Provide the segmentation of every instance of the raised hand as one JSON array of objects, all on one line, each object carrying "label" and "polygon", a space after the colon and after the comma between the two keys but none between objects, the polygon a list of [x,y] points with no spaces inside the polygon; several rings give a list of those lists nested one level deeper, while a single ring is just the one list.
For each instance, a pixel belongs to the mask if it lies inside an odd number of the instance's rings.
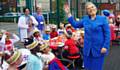
[{"label": "raised hand", "polygon": [[64,10],[66,14],[69,14],[70,12],[70,8],[67,2],[65,5],[64,3]]},{"label": "raised hand", "polygon": [[32,24],[33,22],[32,18],[30,18],[29,23]]},{"label": "raised hand", "polygon": [[65,5],[64,3],[64,10],[67,16],[67,17],[71,17],[72,16],[70,10],[70,8],[67,2]]},{"label": "raised hand", "polygon": [[33,27],[33,22],[32,18],[30,18],[29,23],[29,28],[32,27]]}]

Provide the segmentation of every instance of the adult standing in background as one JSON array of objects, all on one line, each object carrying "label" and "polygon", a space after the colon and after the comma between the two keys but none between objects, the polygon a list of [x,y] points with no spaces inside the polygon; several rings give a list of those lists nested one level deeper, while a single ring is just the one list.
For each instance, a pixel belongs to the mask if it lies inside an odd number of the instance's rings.
[{"label": "adult standing in background", "polygon": [[96,15],[97,11],[97,9],[95,5],[91,2],[87,2],[85,6],[86,12],[87,10],[87,15],[85,16],[80,20],[79,21],[75,21],[74,17],[71,15],[70,10],[70,6],[69,8],[68,4],[66,4],[64,5],[64,9],[68,17],[68,20],[74,28],[80,28],[84,27],[85,34],[84,35],[84,44],[83,53],[84,57],[83,58],[84,60],[85,70],[102,70],[103,65],[104,61],[104,58],[105,56],[108,52],[110,44],[110,29],[109,27],[107,18],[104,16]]},{"label": "adult standing in background", "polygon": [[33,15],[37,21],[38,23],[37,27],[39,30],[41,34],[43,34],[45,27],[45,20],[43,15],[42,14],[42,8],[41,7],[37,7],[36,9],[36,13],[34,14]]},{"label": "adult standing in background", "polygon": [[36,25],[37,27],[38,23],[34,17],[30,15],[30,10],[27,8],[25,8],[23,9],[24,15],[20,17],[18,21],[18,25],[20,36],[21,43],[22,42],[24,42],[24,38],[28,38],[29,37],[31,32],[35,27]]}]

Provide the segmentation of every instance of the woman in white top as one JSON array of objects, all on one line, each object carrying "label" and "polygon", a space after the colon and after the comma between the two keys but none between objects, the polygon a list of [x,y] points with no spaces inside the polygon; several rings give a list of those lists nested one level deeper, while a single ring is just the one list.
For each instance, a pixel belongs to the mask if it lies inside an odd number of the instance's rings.
[{"label": "woman in white top", "polygon": [[24,38],[28,38],[30,33],[31,33],[32,29],[33,31],[36,25],[37,27],[38,23],[34,17],[30,15],[30,12],[28,8],[24,8],[24,10],[23,10],[25,15],[21,16],[18,21],[18,25],[20,36],[21,43],[22,42],[24,42]]}]

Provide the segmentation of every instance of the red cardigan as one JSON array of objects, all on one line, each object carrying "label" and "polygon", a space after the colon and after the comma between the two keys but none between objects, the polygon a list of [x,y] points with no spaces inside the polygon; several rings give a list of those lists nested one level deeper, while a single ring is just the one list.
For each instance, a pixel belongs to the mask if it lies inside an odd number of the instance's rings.
[{"label": "red cardigan", "polygon": [[66,43],[65,41],[65,45],[64,49],[68,51],[70,55],[71,54],[75,54],[79,52],[79,50],[75,43],[76,42],[72,39],[67,39]]}]

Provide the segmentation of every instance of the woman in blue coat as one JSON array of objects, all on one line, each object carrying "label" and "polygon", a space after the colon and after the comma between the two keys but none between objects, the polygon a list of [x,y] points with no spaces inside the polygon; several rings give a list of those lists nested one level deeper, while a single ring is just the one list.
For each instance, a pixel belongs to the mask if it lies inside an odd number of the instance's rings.
[{"label": "woman in blue coat", "polygon": [[110,31],[107,18],[104,16],[96,15],[97,11],[97,9],[95,5],[93,3],[89,2],[87,4],[86,2],[85,8],[87,12],[87,15],[82,18],[82,19],[78,21],[77,22],[71,14],[70,11],[70,9],[67,3],[66,5],[65,3],[64,8],[66,15],[67,13],[68,18],[68,22],[72,24],[71,25],[75,28],[80,28],[84,27],[85,34],[84,35],[84,46],[83,50],[84,58],[84,62],[85,70],[102,70],[103,65],[104,61],[104,58],[107,53],[108,53],[110,41]]}]

